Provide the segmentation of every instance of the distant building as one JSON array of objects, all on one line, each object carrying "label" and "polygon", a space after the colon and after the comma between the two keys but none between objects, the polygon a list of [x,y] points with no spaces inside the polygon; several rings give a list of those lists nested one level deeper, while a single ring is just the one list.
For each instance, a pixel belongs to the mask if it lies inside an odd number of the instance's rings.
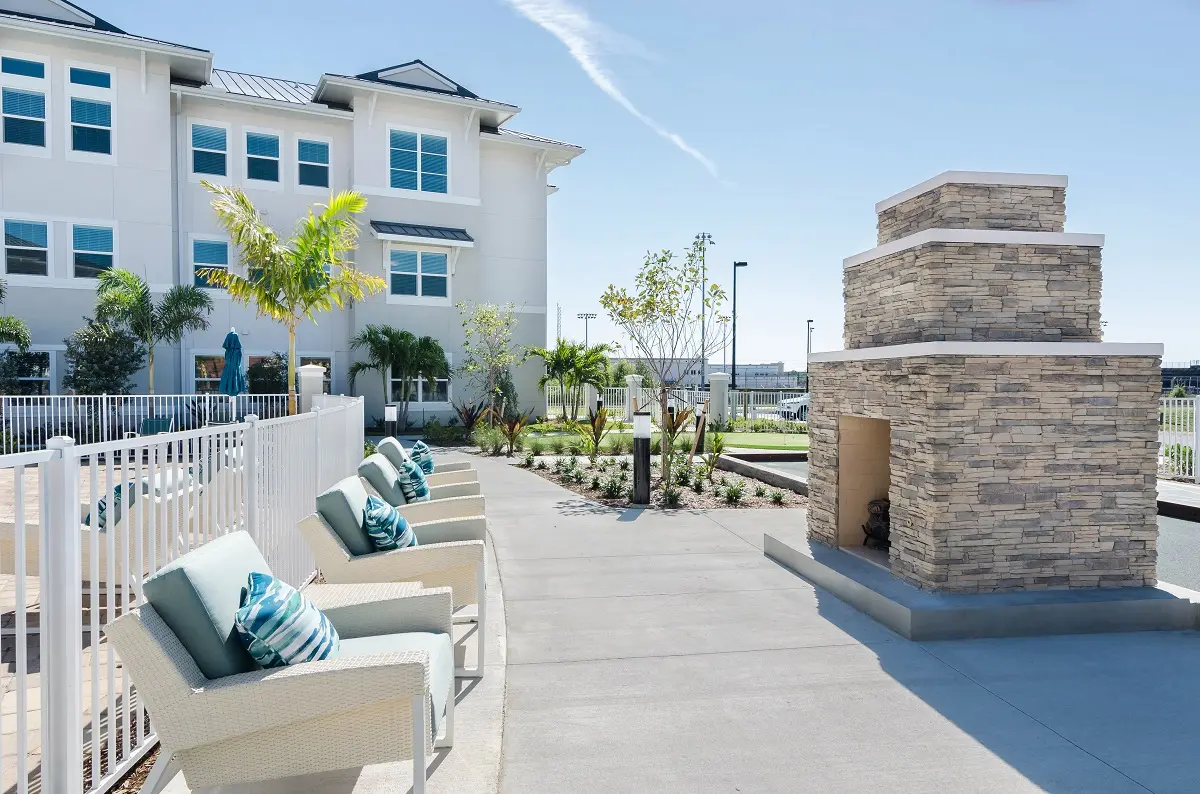
[{"label": "distant building", "polygon": [[1187,362],[1163,362],[1161,370],[1162,378],[1162,390],[1164,394],[1168,392],[1177,385],[1183,385],[1191,395],[1200,394],[1200,361],[1191,361]]},{"label": "distant building", "polygon": [[[736,380],[738,388],[794,389],[803,391],[807,389],[807,373],[786,370],[784,361],[771,363],[759,364],[738,364]],[[684,387],[701,387],[701,366],[696,363],[683,359],[672,359],[667,369],[667,379],[673,385]],[[709,362],[706,372],[710,375],[719,372],[729,374],[733,371],[731,365]],[[641,358],[613,358],[612,363],[624,361],[633,366],[640,362],[646,362],[652,370],[657,371],[658,365]]]}]

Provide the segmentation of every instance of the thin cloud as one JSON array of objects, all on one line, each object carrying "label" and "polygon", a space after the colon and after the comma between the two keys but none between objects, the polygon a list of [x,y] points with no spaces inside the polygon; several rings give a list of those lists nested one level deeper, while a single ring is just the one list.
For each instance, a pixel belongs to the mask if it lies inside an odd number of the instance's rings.
[{"label": "thin cloud", "polygon": [[700,163],[712,176],[717,177],[717,168],[709,158],[686,142],[682,137],[668,129],[636,107],[622,92],[600,58],[601,51],[633,52],[646,57],[650,54],[635,40],[613,31],[590,18],[586,12],[564,0],[503,0],[513,9],[560,40],[590,79],[599,89],[654,132]]}]

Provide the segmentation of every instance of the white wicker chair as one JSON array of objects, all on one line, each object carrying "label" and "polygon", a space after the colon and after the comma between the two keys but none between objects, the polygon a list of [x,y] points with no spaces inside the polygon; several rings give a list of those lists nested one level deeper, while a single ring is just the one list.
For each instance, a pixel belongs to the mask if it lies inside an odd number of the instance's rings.
[{"label": "white wicker chair", "polygon": [[[484,496],[472,496],[425,502],[414,502],[397,507],[414,531],[419,545],[407,548],[354,554],[333,524],[338,517],[322,515],[320,506],[336,492],[344,493],[347,503],[365,502],[365,490],[359,477],[345,479],[318,498],[318,511],[302,520],[299,527],[326,582],[352,584],[375,582],[420,582],[427,586],[452,588],[456,623],[476,623],[477,651],[475,669],[460,667],[457,672],[462,677],[483,677],[486,613],[486,557],[484,545],[487,531]],[[463,608],[471,604],[477,605],[474,613]]]},{"label": "white wicker chair", "polygon": [[[141,605],[109,624],[105,631],[148,708],[163,748],[146,790],[155,791],[178,766],[190,788],[249,783],[408,759],[413,761],[414,794],[425,794],[427,754],[435,747],[449,747],[453,740],[454,679],[445,702],[442,736],[433,737],[430,716],[432,705],[430,655],[427,651],[389,652],[338,658],[207,679],[184,646],[151,605]],[[410,632],[451,633],[452,596],[447,588],[425,589],[415,583],[356,586],[313,586],[304,593],[324,612],[344,640]]]},{"label": "white wicker chair", "polygon": [[[395,507],[406,503],[399,486],[399,474],[388,458],[380,453],[374,453],[363,460],[358,467],[358,474],[380,497]],[[477,473],[473,470],[426,475],[427,483],[431,500],[436,501],[449,498],[480,495],[480,487]]]},{"label": "white wicker chair", "polygon": [[[377,451],[385,456],[397,468],[401,465],[402,461],[408,457],[408,453],[400,442],[393,437],[386,437],[377,444]],[[435,474],[474,470],[470,461],[435,461]]]}]

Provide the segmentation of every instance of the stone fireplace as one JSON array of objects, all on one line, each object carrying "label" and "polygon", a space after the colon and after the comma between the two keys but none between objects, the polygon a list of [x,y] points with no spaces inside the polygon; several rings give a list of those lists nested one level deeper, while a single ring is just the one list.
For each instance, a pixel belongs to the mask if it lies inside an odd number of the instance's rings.
[{"label": "stone fireplace", "polygon": [[949,172],[877,204],[879,247],[844,260],[845,350],[811,355],[809,540],[837,548],[862,546],[869,501],[890,499],[890,547],[883,561],[894,575],[925,590],[956,593],[1155,586],[1157,413],[1161,345],[1102,343],[1100,305],[1102,235],[1064,233],[1067,178],[1062,176]]}]

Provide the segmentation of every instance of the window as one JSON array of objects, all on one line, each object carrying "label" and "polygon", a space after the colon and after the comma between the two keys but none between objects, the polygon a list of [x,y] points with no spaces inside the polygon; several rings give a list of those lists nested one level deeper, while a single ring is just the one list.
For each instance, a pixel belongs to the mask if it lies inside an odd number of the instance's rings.
[{"label": "window", "polygon": [[421,252],[399,249],[393,249],[390,254],[390,294],[398,295],[448,298],[448,256],[443,253]]},{"label": "window", "polygon": [[200,240],[192,240],[192,252],[194,279],[194,286],[208,288],[220,288],[201,275],[197,271],[203,268],[211,268],[228,269],[228,243],[222,241]]},{"label": "window", "polygon": [[71,146],[73,151],[89,152],[103,154],[111,154],[111,103],[71,97]]},{"label": "window", "polygon": [[223,176],[227,175],[226,166],[227,134],[224,128],[193,123],[191,130],[192,154],[192,173]]},{"label": "window", "polygon": [[44,276],[48,275],[48,228],[47,223],[13,220],[4,220],[5,271],[11,275],[29,275]]},{"label": "window", "polygon": [[247,179],[271,182],[279,182],[279,138],[275,135],[247,132],[246,137],[247,169],[246,173]]},{"label": "window", "polygon": [[298,185],[327,188],[330,186],[329,173],[329,144],[324,142],[298,139]]},{"label": "window", "polygon": [[97,278],[100,272],[113,268],[113,232],[112,228],[73,225],[73,249],[74,275],[78,278]]},{"label": "window", "polygon": [[51,353],[46,351],[29,351],[23,354],[15,349],[0,353],[0,391],[6,394],[26,396],[47,395],[52,394],[52,384]]},{"label": "window", "polygon": [[196,355],[195,360],[195,394],[215,393],[219,392],[219,384],[225,361],[223,355],[210,356],[206,355]]},{"label": "window", "polygon": [[91,86],[106,89],[111,87],[111,78],[109,73],[105,72],[76,67],[69,68],[69,78],[71,83],[79,85]]},{"label": "window", "polygon": [[446,137],[395,130],[390,131],[390,184],[392,188],[447,194],[447,177],[448,141]]},{"label": "window", "polygon": [[450,403],[450,389],[449,378],[431,378],[419,377],[408,383],[407,395],[402,380],[397,378],[391,378],[391,402],[426,403]]},{"label": "window", "polygon": [[8,74],[39,79],[45,79],[45,66],[41,62],[6,56],[0,59],[0,72]]},{"label": "window", "polygon": [[3,138],[4,143],[41,147],[46,147],[46,105],[44,93],[5,87],[2,92]]}]

